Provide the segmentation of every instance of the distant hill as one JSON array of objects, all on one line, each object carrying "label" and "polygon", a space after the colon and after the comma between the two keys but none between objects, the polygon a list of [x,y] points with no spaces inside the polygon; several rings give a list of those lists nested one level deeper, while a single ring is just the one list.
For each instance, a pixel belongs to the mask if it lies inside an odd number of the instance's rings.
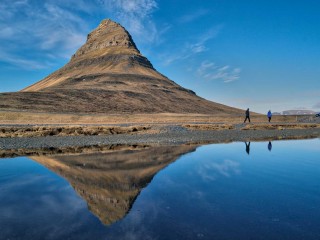
[{"label": "distant hill", "polygon": [[282,115],[282,112],[273,112],[272,115]]},{"label": "distant hill", "polygon": [[80,113],[163,113],[191,113],[214,114],[244,114],[242,110],[206,100],[196,95],[193,91],[182,87],[155,70],[150,61],[139,52],[130,34],[119,24],[108,19],[102,21],[99,26],[88,35],[86,43],[73,55],[69,63],[40,81],[18,92],[0,94],[0,110],[22,110],[43,112]]},{"label": "distant hill", "polygon": [[286,111],[278,112],[274,112],[273,115],[311,115],[316,114],[316,112],[311,110],[284,110]]}]

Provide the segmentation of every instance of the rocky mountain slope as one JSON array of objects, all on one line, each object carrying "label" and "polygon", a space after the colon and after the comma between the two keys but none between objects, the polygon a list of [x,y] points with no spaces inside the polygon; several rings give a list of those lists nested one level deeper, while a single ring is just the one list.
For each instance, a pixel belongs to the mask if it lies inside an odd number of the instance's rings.
[{"label": "rocky mountain slope", "polygon": [[0,94],[0,110],[26,110],[44,112],[111,113],[162,113],[166,112],[175,113],[231,114],[242,113],[239,109],[208,101],[199,97],[192,91],[182,87],[156,71],[148,59],[140,53],[130,35],[121,25],[108,19],[101,22],[99,26],[88,35],[86,43],[73,55],[69,63],[40,81],[18,92]]}]

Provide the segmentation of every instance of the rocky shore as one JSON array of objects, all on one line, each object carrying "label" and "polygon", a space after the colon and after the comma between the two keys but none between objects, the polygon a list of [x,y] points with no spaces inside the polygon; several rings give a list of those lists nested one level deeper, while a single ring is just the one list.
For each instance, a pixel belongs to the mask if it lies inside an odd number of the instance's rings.
[{"label": "rocky shore", "polygon": [[250,130],[243,130],[243,125],[237,125],[234,129],[214,130],[194,130],[178,125],[169,125],[167,126],[154,126],[154,132],[122,134],[86,136],[82,135],[78,136],[56,136],[34,137],[4,138],[0,138],[0,151],[24,149],[56,149],[70,147],[83,147],[94,146],[117,145],[137,145],[146,144],[155,145],[153,144],[162,145],[195,144],[216,143],[239,141],[261,141],[276,140],[295,139],[320,138],[320,128],[292,129],[288,129]]}]

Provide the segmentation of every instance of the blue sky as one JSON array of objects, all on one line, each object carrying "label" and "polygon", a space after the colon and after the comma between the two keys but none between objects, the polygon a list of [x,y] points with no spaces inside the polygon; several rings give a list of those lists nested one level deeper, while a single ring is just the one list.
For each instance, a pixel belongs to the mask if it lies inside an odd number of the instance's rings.
[{"label": "blue sky", "polygon": [[245,109],[249,106],[252,111],[265,113],[269,110],[278,111],[293,109],[308,109],[320,112],[320,1],[316,0],[281,0],[257,1],[253,0],[76,0],[0,0],[0,92],[17,91],[40,80],[69,61],[72,54],[85,42],[87,34],[95,28],[106,17],[118,22],[128,29],[139,49],[153,64],[156,69],[182,86],[193,90],[200,96],[210,100]]}]

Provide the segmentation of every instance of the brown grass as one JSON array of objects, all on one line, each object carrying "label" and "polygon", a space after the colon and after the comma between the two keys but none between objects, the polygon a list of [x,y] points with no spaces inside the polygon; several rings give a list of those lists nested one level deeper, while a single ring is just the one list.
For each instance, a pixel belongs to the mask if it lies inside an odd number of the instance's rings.
[{"label": "brown grass", "polygon": [[115,134],[134,133],[148,130],[151,126],[141,126],[119,127],[93,126],[43,126],[23,127],[16,126],[14,127],[0,127],[0,137],[28,137],[51,136],[68,136],[91,135],[106,135]]},{"label": "brown grass", "polygon": [[[248,124],[240,129],[241,130],[274,130],[295,129],[305,129],[316,128],[320,128],[320,124],[314,123],[281,123],[271,124],[257,123],[255,124]],[[235,129],[235,125],[233,124],[184,124],[183,127],[193,130],[230,130]]]},{"label": "brown grass", "polygon": [[[74,124],[139,124],[144,123],[151,124],[184,124],[207,123],[242,123],[245,118],[241,115],[220,115],[198,114],[176,114],[170,113],[148,114],[70,114],[56,114],[44,113],[0,111],[0,125],[7,124]],[[300,117],[292,116],[273,116],[273,122],[285,122],[294,123],[298,121]],[[251,122],[264,123],[267,121],[266,117],[262,115],[252,115]]]},{"label": "brown grass", "polygon": [[229,130],[234,129],[234,126],[231,124],[189,124],[185,125],[181,125],[184,127],[193,130]]}]

